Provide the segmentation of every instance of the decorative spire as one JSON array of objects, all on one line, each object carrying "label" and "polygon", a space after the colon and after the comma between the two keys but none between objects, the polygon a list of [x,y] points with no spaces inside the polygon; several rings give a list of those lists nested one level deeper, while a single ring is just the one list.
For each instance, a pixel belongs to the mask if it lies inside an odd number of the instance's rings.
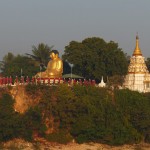
[{"label": "decorative spire", "polygon": [[141,49],[140,51],[139,44],[139,38],[137,33],[136,38],[136,45],[135,49],[133,53],[133,56],[140,56],[138,55],[142,56]]},{"label": "decorative spire", "polygon": [[101,82],[97,85],[100,87],[105,87],[106,85],[107,84],[103,81],[103,77],[102,75]]}]

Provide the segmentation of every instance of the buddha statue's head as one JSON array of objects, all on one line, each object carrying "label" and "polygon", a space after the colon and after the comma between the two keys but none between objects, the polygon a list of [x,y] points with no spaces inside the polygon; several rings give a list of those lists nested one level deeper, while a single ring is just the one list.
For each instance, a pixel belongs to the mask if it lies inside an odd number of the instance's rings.
[{"label": "buddha statue's head", "polygon": [[59,56],[59,52],[56,50],[52,50],[50,53],[50,57],[53,61],[53,59],[57,59]]}]

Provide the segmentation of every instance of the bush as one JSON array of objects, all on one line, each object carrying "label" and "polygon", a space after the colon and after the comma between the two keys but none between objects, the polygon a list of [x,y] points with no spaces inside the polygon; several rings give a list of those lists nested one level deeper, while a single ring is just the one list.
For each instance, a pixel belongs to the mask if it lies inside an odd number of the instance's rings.
[{"label": "bush", "polygon": [[13,109],[14,100],[12,98],[9,94],[3,94],[0,100],[0,141],[5,141],[11,139],[15,137],[14,135],[15,135],[14,129],[15,125],[15,111]]},{"label": "bush", "polygon": [[37,107],[30,108],[22,117],[23,122],[24,124],[24,128],[28,130],[23,134],[23,138],[25,136],[26,138],[31,139],[32,139],[31,136],[35,133],[41,136],[45,136],[46,127],[44,123],[43,122],[42,118],[42,114],[39,108],[36,106]]},{"label": "bush", "polygon": [[73,139],[73,138],[67,131],[61,130],[59,132],[46,135],[46,139],[49,141],[53,142],[57,142],[62,144],[66,144],[72,141]]},{"label": "bush", "polygon": [[145,142],[147,138],[148,140],[150,128],[150,109],[150,103],[149,99],[142,94],[141,93],[128,90],[116,90],[115,93],[116,105],[118,105],[118,108],[121,113],[122,113],[123,117],[126,121],[126,123],[131,124],[131,125],[145,140]]}]

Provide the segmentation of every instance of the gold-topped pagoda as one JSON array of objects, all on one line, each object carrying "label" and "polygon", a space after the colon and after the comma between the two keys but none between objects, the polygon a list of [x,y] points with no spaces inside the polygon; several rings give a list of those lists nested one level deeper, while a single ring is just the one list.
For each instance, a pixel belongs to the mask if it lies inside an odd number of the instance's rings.
[{"label": "gold-topped pagoda", "polygon": [[127,88],[131,90],[142,92],[150,92],[150,76],[149,72],[145,63],[145,59],[142,55],[142,53],[139,47],[139,38],[137,34],[136,39],[136,44],[135,49],[131,58],[130,59],[130,63],[128,67],[128,73],[125,78],[125,81],[123,86],[125,87],[123,88]]},{"label": "gold-topped pagoda", "polygon": [[130,63],[128,69],[128,73],[131,74],[143,74],[148,73],[148,71],[147,67],[145,63],[145,59],[142,55],[142,53],[139,47],[139,39],[137,34],[136,39],[136,44],[135,49],[131,58],[130,59]]}]

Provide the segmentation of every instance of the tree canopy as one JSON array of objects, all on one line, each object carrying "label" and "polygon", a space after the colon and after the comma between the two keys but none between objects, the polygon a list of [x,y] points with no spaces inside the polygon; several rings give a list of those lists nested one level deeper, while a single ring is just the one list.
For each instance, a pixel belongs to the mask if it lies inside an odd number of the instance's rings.
[{"label": "tree canopy", "polygon": [[122,49],[118,47],[118,44],[112,41],[108,42],[105,41],[101,38],[95,37],[91,37],[93,38],[87,38],[82,41],[83,42],[71,41],[65,48],[63,56],[62,55],[63,60],[67,60],[69,63],[74,64],[73,70],[73,74],[74,73],[78,74],[87,78],[90,78],[101,79],[101,76],[105,76],[122,75],[126,74],[127,70],[127,66],[128,66],[126,54],[122,51]]},{"label": "tree canopy", "polygon": [[47,66],[47,64],[50,58],[49,57],[51,51],[53,47],[54,46],[49,47],[47,44],[41,43],[36,47],[34,44],[32,47],[32,53],[34,54],[29,54],[27,53],[28,56],[32,56],[30,57],[32,58],[39,64],[43,66]]},{"label": "tree canopy", "polygon": [[1,63],[0,67],[2,71],[2,74],[5,76],[13,76],[11,77],[21,76],[21,74],[24,76],[29,76],[31,77],[39,71],[39,67],[37,65],[36,67],[35,61],[28,57],[23,55],[19,55],[15,56],[11,53],[8,53],[8,54],[4,56],[3,61]]}]

